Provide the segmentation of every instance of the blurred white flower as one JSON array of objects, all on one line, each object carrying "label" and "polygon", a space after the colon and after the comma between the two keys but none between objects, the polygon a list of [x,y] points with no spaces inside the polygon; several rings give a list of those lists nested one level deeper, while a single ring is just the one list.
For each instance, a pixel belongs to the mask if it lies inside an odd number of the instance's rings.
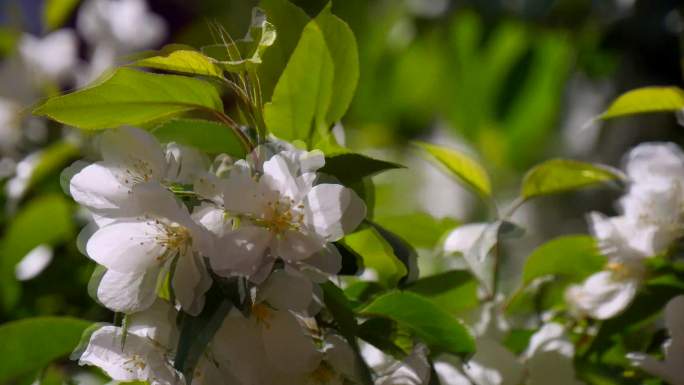
[{"label": "blurred white flower", "polygon": [[665,324],[669,332],[670,338],[663,346],[664,353],[665,357],[664,361],[660,361],[649,355],[641,353],[631,353],[627,355],[628,359],[636,366],[653,375],[662,379],[671,385],[684,385],[684,296],[680,295],[670,300],[665,309]]},{"label": "blurred white flower", "polygon": [[32,279],[40,275],[53,259],[53,249],[48,245],[43,244],[37,246],[26,254],[20,262],[15,266],[15,275],[17,280],[24,281]]},{"label": "blurred white flower", "polygon": [[40,84],[47,81],[52,82],[59,82],[65,80],[71,75],[77,62],[78,44],[76,35],[73,31],[66,29],[62,29],[51,33],[41,38],[27,34],[23,35],[18,45],[18,49],[20,56],[28,71],[34,76],[34,80]]}]

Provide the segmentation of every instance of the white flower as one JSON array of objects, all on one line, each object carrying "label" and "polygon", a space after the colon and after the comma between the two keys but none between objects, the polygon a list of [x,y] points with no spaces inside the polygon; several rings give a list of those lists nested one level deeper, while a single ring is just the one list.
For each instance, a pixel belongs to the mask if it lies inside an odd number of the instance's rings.
[{"label": "white flower", "polygon": [[137,214],[138,207],[131,206],[130,194],[135,185],[145,182],[154,182],[168,185],[174,183],[186,184],[192,182],[208,164],[207,160],[194,149],[171,144],[164,149],[151,134],[136,128],[119,128],[121,129],[107,131],[101,135],[99,145],[103,160],[86,166],[73,176],[70,181],[70,195],[79,203],[97,214],[105,216],[119,217]]},{"label": "white flower", "polygon": [[[208,227],[217,228],[229,223],[230,231],[222,231],[218,249],[231,251],[211,257],[212,268],[219,273],[228,274],[235,272],[249,276],[252,280],[259,281],[266,275],[277,257],[290,264],[296,265],[320,253],[325,254],[325,258],[339,258],[338,254],[326,247],[331,242],[338,240],[358,226],[365,216],[365,205],[353,190],[338,184],[315,184],[317,177],[315,171],[325,162],[321,152],[285,151],[276,154],[259,166],[264,155],[258,149],[247,158],[257,159],[256,165],[251,166],[244,161],[236,162],[226,179],[211,178],[201,179],[196,183],[198,192],[217,203],[219,212],[211,214],[215,218],[225,220],[213,226],[202,220]],[[235,218],[235,221],[225,222],[226,217]],[[255,175],[258,168],[262,168],[261,174]],[[328,261],[320,265],[331,265]]]},{"label": "white flower", "polygon": [[33,75],[38,82],[43,82],[47,81],[58,82],[65,79],[70,74],[77,62],[77,39],[74,31],[63,29],[51,33],[44,37],[40,38],[27,34],[23,35],[19,43],[18,48],[20,56],[27,68]]},{"label": "white flower", "polygon": [[48,244],[42,244],[37,246],[26,254],[16,266],[15,273],[17,280],[23,281],[33,279],[42,273],[45,268],[49,265],[53,258],[53,250]]},{"label": "white flower", "polygon": [[653,357],[642,353],[630,353],[627,357],[631,360],[633,364],[641,368],[645,371],[653,375],[662,379],[672,385],[684,385],[684,296],[680,295],[670,300],[665,309],[665,323],[670,335],[670,339],[662,346],[665,354],[665,360],[661,361],[657,360]]},{"label": "white flower", "polygon": [[175,324],[175,312],[171,306],[160,300],[147,311],[131,316],[128,331],[124,343],[123,339],[124,333],[121,328],[113,326],[104,326],[93,332],[86,347],[79,360],[79,365],[93,365],[99,367],[107,373],[112,379],[120,381],[149,381],[151,385],[161,385],[184,384],[182,377],[172,366],[171,361],[177,338],[177,332],[172,328]]},{"label": "white flower", "polygon": [[138,216],[117,219],[100,227],[87,241],[86,249],[88,256],[108,269],[100,284],[97,297],[107,306],[116,311],[131,312],[143,309],[155,294],[156,278],[168,271],[172,278],[171,283],[175,296],[185,311],[191,314],[198,314],[204,304],[204,294],[211,285],[211,278],[204,264],[203,255],[211,255],[213,248],[212,238],[207,231],[193,221],[185,206],[176,200],[172,193],[155,183],[138,183],[131,191],[131,205],[139,207]]},{"label": "white flower", "polygon": [[580,316],[589,316],[593,318],[602,320],[609,319],[617,315],[627,308],[632,301],[637,291],[640,284],[640,279],[632,278],[613,271],[602,271],[592,275],[579,285],[572,285],[567,288],[565,295],[566,302],[568,303],[572,312]]},{"label": "white flower", "polygon": [[467,363],[463,364],[462,373],[458,368],[460,364],[452,359],[440,359],[435,365],[435,369],[443,385],[544,385],[552,383],[562,385],[577,385],[582,384],[575,379],[575,372],[573,364],[574,346],[565,336],[561,325],[554,323],[547,323],[532,336],[525,352],[518,357],[501,344],[497,339],[490,336],[478,336],[476,340],[476,353]]},{"label": "white flower", "polygon": [[375,380],[375,385],[428,385],[430,378],[430,365],[427,358],[428,350],[425,345],[418,343],[414,347],[412,352],[405,358],[391,367],[387,373]]},{"label": "white flower", "polygon": [[144,0],[90,0],[81,6],[77,18],[77,26],[79,31],[89,43],[95,46],[101,45],[114,47],[119,54],[146,48],[159,44],[166,33],[166,24],[162,18],[150,12]]},{"label": "white flower", "polygon": [[317,369],[321,360],[321,354],[316,348],[312,339],[305,331],[294,312],[305,313],[311,299],[311,283],[300,276],[291,275],[284,271],[280,270],[273,273],[258,293],[249,318],[233,311],[226,319],[214,338],[213,347],[218,361],[227,363],[228,368],[243,385],[257,385],[292,383],[298,383],[292,379],[290,383],[283,378],[305,378]]}]

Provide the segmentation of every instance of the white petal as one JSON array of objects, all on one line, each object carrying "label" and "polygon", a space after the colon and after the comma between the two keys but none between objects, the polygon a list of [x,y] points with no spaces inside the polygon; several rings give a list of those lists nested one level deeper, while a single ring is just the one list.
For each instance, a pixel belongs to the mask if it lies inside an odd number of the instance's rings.
[{"label": "white petal", "polygon": [[329,241],[334,241],[338,240],[355,229],[365,217],[366,213],[365,205],[354,191],[341,185],[333,184],[321,184],[313,187],[307,195],[307,213],[316,232]]},{"label": "white petal", "polygon": [[435,371],[439,378],[440,383],[443,385],[473,385],[470,381],[462,372],[458,370],[454,364],[442,361],[434,362]]},{"label": "white petal", "polygon": [[289,163],[286,158],[278,154],[276,154],[263,164],[263,170],[264,174],[261,179],[266,183],[274,190],[279,191],[284,196],[292,199],[297,202],[301,200],[304,191],[300,191],[300,187],[297,182],[297,176],[293,171]]},{"label": "white petal", "polygon": [[97,288],[97,298],[104,306],[113,311],[129,314],[147,309],[156,300],[156,288],[158,273],[158,269],[152,268],[146,271],[121,273],[113,270],[107,270],[102,277]]},{"label": "white petal", "polygon": [[122,350],[122,333],[120,329],[112,326],[106,326],[97,330],[92,334],[87,347],[79,361],[79,365],[92,365],[100,367],[113,379],[119,381],[131,381],[140,380],[163,385],[182,384],[181,380],[178,374],[165,359],[163,352],[148,339],[132,334],[127,335],[125,346]]},{"label": "white petal", "polygon": [[19,263],[15,266],[15,275],[17,280],[24,281],[37,277],[50,263],[53,257],[53,250],[49,245],[43,244],[37,246],[26,254]]},{"label": "white petal", "polygon": [[478,338],[476,342],[477,350],[475,354],[464,368],[465,373],[478,385],[517,385],[521,382],[524,368],[515,355],[496,341],[486,338]]},{"label": "white petal", "polygon": [[217,240],[216,252],[210,256],[210,263],[213,269],[218,272],[232,270],[248,275],[255,273],[260,267],[265,255],[264,255],[271,242],[272,235],[269,231],[263,228],[255,226],[244,225],[239,228],[231,232],[226,234],[221,238]]},{"label": "white petal", "polygon": [[375,384],[382,385],[427,385],[430,378],[430,366],[427,357],[427,348],[421,344],[417,344],[414,348],[413,352],[407,357],[387,376],[377,380]]},{"label": "white petal", "polygon": [[257,295],[257,302],[265,301],[270,305],[280,310],[291,310],[300,312],[304,312],[309,306],[312,299],[312,282],[302,275],[294,272],[290,272],[283,270],[277,270],[263,283]]},{"label": "white petal", "polygon": [[100,148],[104,161],[110,164],[117,165],[131,174],[141,178],[141,180],[161,180],[164,175],[166,164],[166,160],[160,144],[155,137],[147,132],[137,128],[129,127],[123,127],[118,129],[105,131],[102,135],[100,141]]},{"label": "white petal", "polygon": [[212,203],[203,202],[201,205],[194,208],[192,215],[193,220],[194,220],[216,236],[221,237],[227,232],[232,229],[232,220],[226,216],[226,211]]},{"label": "white petal", "polygon": [[286,230],[284,233],[274,239],[274,243],[272,253],[286,261],[297,261],[305,259],[309,257],[323,249],[325,242],[317,237],[315,234],[305,234],[295,230]]},{"label": "white petal", "polygon": [[166,147],[166,154],[167,166],[165,179],[178,183],[185,184],[191,184],[209,168],[209,160],[205,155],[193,148],[172,143],[168,143]]},{"label": "white petal", "polygon": [[475,243],[487,227],[487,223],[475,223],[466,225],[460,226],[450,233],[445,240],[444,248],[445,253],[450,254],[457,253],[464,254],[472,249]]},{"label": "white petal", "polygon": [[96,209],[117,209],[129,198],[130,192],[129,186],[123,184],[106,164],[102,162],[98,162],[85,167],[71,178],[70,185],[70,193],[76,202],[89,208]]},{"label": "white petal", "polygon": [[[537,352],[547,350],[553,350],[549,345],[559,340],[564,341],[569,343],[569,341],[565,341],[565,333],[561,324],[551,322],[546,324],[531,336],[526,352],[522,355],[525,357],[533,357]],[[564,349],[555,349],[560,350],[567,356],[575,355],[573,351],[569,352]],[[572,345],[570,345],[571,349]]]},{"label": "white petal", "polygon": [[673,143],[653,142],[655,143],[643,143],[631,150],[628,156],[626,167],[627,173],[630,178],[635,181],[648,183],[656,179],[684,179],[684,155],[679,147]]},{"label": "white petal", "polygon": [[172,305],[164,300],[157,298],[150,307],[143,311],[132,314],[129,318],[129,323],[128,332],[132,334],[152,340],[158,345],[169,351],[174,350],[177,346],[179,331],[176,325],[176,321],[178,313]]},{"label": "white petal", "polygon": [[566,300],[576,312],[588,315],[597,319],[608,319],[613,317],[621,312],[630,304],[636,293],[638,286],[638,281],[630,280],[616,280],[611,272],[607,271],[602,271],[591,276],[581,285],[575,285],[568,288],[566,292]]},{"label": "white petal", "polygon": [[271,363],[280,370],[287,373],[303,373],[313,371],[319,364],[321,357],[315,346],[311,337],[304,334],[304,330],[294,316],[287,311],[273,310],[271,316],[267,319],[268,324],[262,327],[262,332],[266,351],[266,355]]},{"label": "white petal", "polygon": [[142,272],[151,267],[160,265],[167,250],[156,238],[161,235],[159,226],[150,221],[141,221],[137,222],[118,222],[101,228],[90,237],[87,244],[87,252],[90,258],[101,264],[109,269],[121,272]]},{"label": "white petal", "polygon": [[312,281],[319,283],[325,282],[330,276],[335,275],[342,269],[342,257],[337,248],[332,244],[326,244],[323,249],[304,260],[296,263],[297,268],[307,275]]},{"label": "white petal", "polygon": [[205,300],[204,295],[210,287],[212,282],[211,278],[201,258],[188,253],[187,255],[179,255],[176,264],[176,268],[173,277],[173,286],[175,295],[185,312],[191,315],[198,315],[203,308]]}]

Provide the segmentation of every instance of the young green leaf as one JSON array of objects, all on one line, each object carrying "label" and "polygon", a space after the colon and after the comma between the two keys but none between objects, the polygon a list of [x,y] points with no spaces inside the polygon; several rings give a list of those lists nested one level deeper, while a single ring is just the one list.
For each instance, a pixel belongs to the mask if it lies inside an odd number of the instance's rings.
[{"label": "young green leaf", "polygon": [[623,178],[618,171],[611,170],[608,167],[589,163],[565,159],[551,159],[535,166],[527,172],[523,179],[521,191],[521,197],[525,199],[568,191],[608,182],[619,180]]},{"label": "young green leaf", "polygon": [[45,27],[50,30],[56,29],[62,26],[68,19],[78,5],[81,0],[48,0],[43,3],[43,13],[42,17]]},{"label": "young green leaf", "polygon": [[556,238],[542,245],[533,251],[526,260],[523,271],[523,285],[528,285],[535,279],[549,275],[563,276],[574,281],[579,281],[599,270],[605,265],[606,259],[599,251],[596,240],[592,237],[587,235],[568,235]]},{"label": "young green leaf", "polygon": [[421,295],[427,298],[444,310],[451,314],[457,314],[477,307],[479,303],[477,295],[478,283],[468,271],[460,270],[453,270],[422,278],[412,283],[404,289]]},{"label": "young green leaf", "polygon": [[3,238],[0,256],[0,288],[2,288],[2,301],[5,308],[9,308],[13,306],[18,297],[15,275],[15,268],[25,255],[39,245],[54,245],[70,239],[74,232],[71,216],[72,210],[65,198],[58,194],[44,195],[31,201],[14,217]]},{"label": "young green leaf", "polygon": [[162,142],[174,142],[185,145],[194,147],[202,151],[213,154],[224,153],[239,158],[245,157],[245,150],[239,138],[235,135],[234,131],[223,125],[215,122],[199,119],[175,118],[164,122],[150,131]]},{"label": "young green leaf", "polygon": [[309,16],[300,8],[288,0],[261,0],[259,6],[266,11],[269,22],[273,24],[278,32],[277,38],[273,45],[264,53],[263,62],[257,69],[262,91],[263,97],[265,101],[270,100],[274,89],[294,50],[297,45],[303,30],[310,20]]},{"label": "young green leaf", "polygon": [[265,122],[271,133],[285,140],[301,140],[308,143],[314,132],[322,132],[327,130],[326,116],[329,108],[333,89],[334,65],[320,27],[315,22],[311,22],[305,27],[299,42],[292,55],[275,88],[271,101],[264,106],[264,116]]},{"label": "young green leaf", "polygon": [[379,282],[386,287],[396,287],[400,280],[407,275],[408,271],[404,263],[399,259],[391,245],[385,239],[375,228],[367,228],[346,236],[343,243],[348,246],[362,257],[365,268],[370,268],[377,273]]},{"label": "young green leaf", "polygon": [[90,87],[65,95],[52,97],[33,110],[34,114],[49,117],[64,124],[90,130],[117,127],[123,125],[137,125],[168,117],[192,110],[200,110],[220,112],[224,109],[217,89],[209,83],[201,80],[182,76],[153,74],[126,68],[120,68],[101,82]]},{"label": "young green leaf", "polygon": [[343,184],[347,185],[355,183],[366,177],[369,177],[381,172],[394,169],[404,168],[404,166],[394,163],[372,158],[361,154],[355,153],[347,152],[333,155],[326,157],[324,168],[320,168],[320,172],[334,176]]},{"label": "young green leaf", "polygon": [[413,245],[418,248],[430,249],[434,248],[447,231],[454,228],[459,224],[456,220],[447,217],[438,219],[426,213],[419,212],[413,213],[382,216],[374,218],[375,222],[404,238]]},{"label": "young green leaf", "polygon": [[332,3],[331,1],[314,20],[319,26],[323,34],[334,64],[334,75],[333,88],[335,92],[326,116],[326,122],[337,122],[344,116],[353,98],[359,77],[359,61],[356,40],[353,32],[346,22],[331,13]]},{"label": "young green leaf", "polygon": [[491,183],[486,170],[473,159],[461,152],[453,149],[422,142],[415,142],[418,146],[436,159],[438,163],[444,166],[449,172],[449,173],[465,183],[472,188],[478,193],[487,198],[491,198]]},{"label": "young green leaf", "polygon": [[211,52],[216,64],[221,68],[227,71],[237,73],[244,72],[255,68],[262,63],[262,56],[268,48],[272,46],[276,40],[276,30],[273,24],[267,21],[266,15],[262,9],[258,8],[253,8],[251,23],[247,34],[243,39],[233,40],[221,32],[222,44],[210,46],[203,49],[205,53]]},{"label": "young green leaf", "polygon": [[87,321],[66,317],[39,317],[10,322],[0,326],[0,356],[4,358],[0,362],[0,383],[9,383],[13,378],[32,371],[42,369],[55,359],[69,355],[79,343],[82,333],[91,323]]},{"label": "young green leaf", "polygon": [[154,56],[139,60],[133,63],[134,66],[143,67],[195,75],[201,75],[220,78],[224,77],[222,67],[217,64],[215,60],[197,51],[183,49],[173,51],[165,55]]},{"label": "young green leaf", "polygon": [[604,120],[623,116],[646,113],[665,112],[675,112],[684,109],[684,90],[678,87],[670,86],[668,87],[645,87],[629,91],[619,96],[599,118]]},{"label": "young green leaf", "polygon": [[474,338],[462,323],[428,299],[415,293],[403,291],[395,291],[383,295],[377,298],[361,310],[361,314],[368,317],[375,316],[389,318],[408,328],[426,343],[430,346],[432,353],[441,351],[459,355],[471,355],[475,350]]}]

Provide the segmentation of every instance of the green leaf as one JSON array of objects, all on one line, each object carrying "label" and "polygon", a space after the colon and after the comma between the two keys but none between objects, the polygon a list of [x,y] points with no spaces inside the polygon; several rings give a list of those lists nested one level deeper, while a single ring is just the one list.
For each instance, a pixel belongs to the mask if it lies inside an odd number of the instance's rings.
[{"label": "green leaf", "polygon": [[468,355],[474,353],[475,349],[474,339],[466,327],[458,320],[426,298],[414,293],[408,292],[394,291],[376,298],[360,312],[365,316],[376,316],[388,318],[409,329],[430,346],[432,352],[436,353],[440,351],[460,355]]},{"label": "green leaf", "polygon": [[166,121],[150,131],[162,142],[175,142],[180,144],[194,147],[201,151],[213,154],[224,153],[242,159],[245,155],[245,150],[240,140],[230,128],[222,124],[211,121],[198,119],[178,118]]},{"label": "green leaf", "polygon": [[458,270],[454,270],[422,278],[412,283],[404,289],[421,295],[430,300],[442,309],[451,314],[457,314],[475,308],[479,305],[477,294],[479,284],[468,271]]},{"label": "green leaf", "polygon": [[125,68],[120,68],[110,76],[93,86],[68,94],[51,98],[32,111],[37,115],[49,117],[64,124],[84,129],[100,129],[116,127],[123,125],[139,125],[193,110],[222,111],[222,103],[216,88],[209,83],[201,80],[182,76],[153,74]]},{"label": "green leaf", "polygon": [[410,330],[387,318],[371,318],[360,325],[358,332],[360,338],[373,345],[380,350],[393,356],[397,359],[403,359],[410,353],[413,347],[413,342]]},{"label": "green leaf", "polygon": [[324,295],[324,300],[326,307],[331,313],[338,325],[340,333],[350,342],[354,341],[356,334],[358,325],[350,303],[345,294],[340,288],[331,282],[328,281],[320,285]]},{"label": "green leaf", "polygon": [[72,212],[71,207],[64,197],[58,194],[41,196],[30,202],[12,220],[2,240],[2,245],[0,257],[0,286],[3,290],[2,296],[4,308],[11,308],[15,303],[18,296],[18,289],[15,277],[15,268],[25,255],[36,247],[44,244],[53,246],[57,244],[71,239],[74,231],[71,218]]},{"label": "green leaf", "polygon": [[665,112],[675,112],[684,109],[684,90],[678,87],[669,86],[667,87],[645,87],[626,92],[617,98],[604,113],[599,116],[600,119],[609,119],[617,117],[644,113]]},{"label": "green leaf", "polygon": [[79,343],[82,333],[91,323],[87,321],[66,317],[39,317],[25,319],[0,325],[0,357],[0,383],[6,383],[11,379],[34,370],[40,370],[56,359],[69,355]]},{"label": "green leaf", "polygon": [[53,30],[62,26],[73,12],[81,0],[48,0],[44,2],[43,9],[43,23],[48,30]]},{"label": "green leaf", "polygon": [[176,50],[165,55],[155,56],[139,60],[132,64],[136,66],[188,74],[209,76],[223,78],[223,69],[217,64],[215,60],[197,51],[189,50]]},{"label": "green leaf", "polygon": [[446,232],[455,228],[459,224],[456,220],[447,217],[439,219],[433,217],[427,213],[419,212],[414,213],[382,216],[374,219],[377,223],[402,237],[415,246],[420,248],[433,249]]},{"label": "green leaf", "polygon": [[236,307],[241,308],[244,304],[247,293],[244,282],[241,278],[232,278],[215,282],[206,295],[206,302],[200,314],[196,316],[191,316],[183,313],[179,326],[180,332],[174,364],[174,368],[183,373],[188,383],[192,383],[192,379],[195,373],[195,368],[199,360],[206,351],[208,345],[230,311]]},{"label": "green leaf", "polygon": [[261,84],[263,97],[266,101],[270,100],[274,89],[289,60],[292,53],[297,45],[303,30],[310,20],[306,13],[301,9],[288,0],[261,0],[259,6],[266,11],[269,20],[275,27],[278,32],[277,38],[273,45],[264,53],[263,62],[258,69],[259,80]]},{"label": "green leaf", "polygon": [[324,133],[327,129],[326,115],[330,104],[333,88],[334,66],[320,27],[314,22],[310,22],[305,28],[297,45],[275,88],[271,101],[264,106],[264,116],[265,122],[271,133],[286,141],[301,140],[309,143],[310,139],[315,132]]},{"label": "green leaf", "polygon": [[314,20],[320,27],[323,34],[334,64],[334,78],[333,85],[334,93],[326,117],[326,122],[337,122],[343,117],[351,102],[359,79],[359,62],[357,45],[353,31],[344,21],[331,13],[332,3],[331,1]]},{"label": "green leaf", "polygon": [[202,50],[206,53],[210,51],[214,52],[214,59],[220,58],[222,60],[215,60],[218,67],[234,73],[238,73],[248,71],[254,69],[262,63],[262,56],[268,48],[272,46],[276,40],[276,30],[272,23],[267,21],[266,16],[263,10],[259,8],[253,8],[251,23],[247,34],[243,39],[233,40],[222,30],[218,30],[223,43],[207,47]]},{"label": "green leaf", "polygon": [[390,246],[394,255],[403,263],[407,270],[407,274],[402,280],[403,282],[416,280],[419,274],[417,260],[418,255],[414,247],[399,236],[370,220],[366,219],[366,223],[373,227],[377,232]]},{"label": "green leaf", "polygon": [[468,156],[456,150],[423,142],[415,142],[418,146],[432,156],[449,171],[449,173],[465,183],[472,188],[478,193],[487,198],[491,197],[491,183],[488,175],[485,169],[474,160]]},{"label": "green leaf", "polygon": [[528,199],[543,195],[553,194],[582,188],[612,181],[621,180],[622,176],[616,171],[614,171],[605,166],[572,160],[564,159],[551,159],[535,166],[526,173],[522,182],[521,193],[521,198]]},{"label": "green leaf", "polygon": [[553,275],[565,277],[575,281],[579,281],[600,270],[606,264],[606,258],[599,251],[596,240],[592,237],[587,235],[566,235],[551,240],[534,250],[527,259],[523,271],[523,284],[528,285],[535,279],[549,275]]},{"label": "green leaf", "polygon": [[343,184],[348,185],[358,182],[365,177],[369,177],[381,172],[394,169],[404,168],[404,166],[394,163],[376,159],[361,154],[348,152],[349,153],[342,153],[326,157],[325,163],[324,167],[319,170],[320,172],[334,176]]},{"label": "green leaf", "polygon": [[394,252],[393,248],[375,228],[367,228],[346,236],[343,240],[343,243],[348,246],[363,258],[364,267],[372,269],[377,274],[379,282],[387,287],[396,287],[399,282],[408,272],[406,267]]}]

